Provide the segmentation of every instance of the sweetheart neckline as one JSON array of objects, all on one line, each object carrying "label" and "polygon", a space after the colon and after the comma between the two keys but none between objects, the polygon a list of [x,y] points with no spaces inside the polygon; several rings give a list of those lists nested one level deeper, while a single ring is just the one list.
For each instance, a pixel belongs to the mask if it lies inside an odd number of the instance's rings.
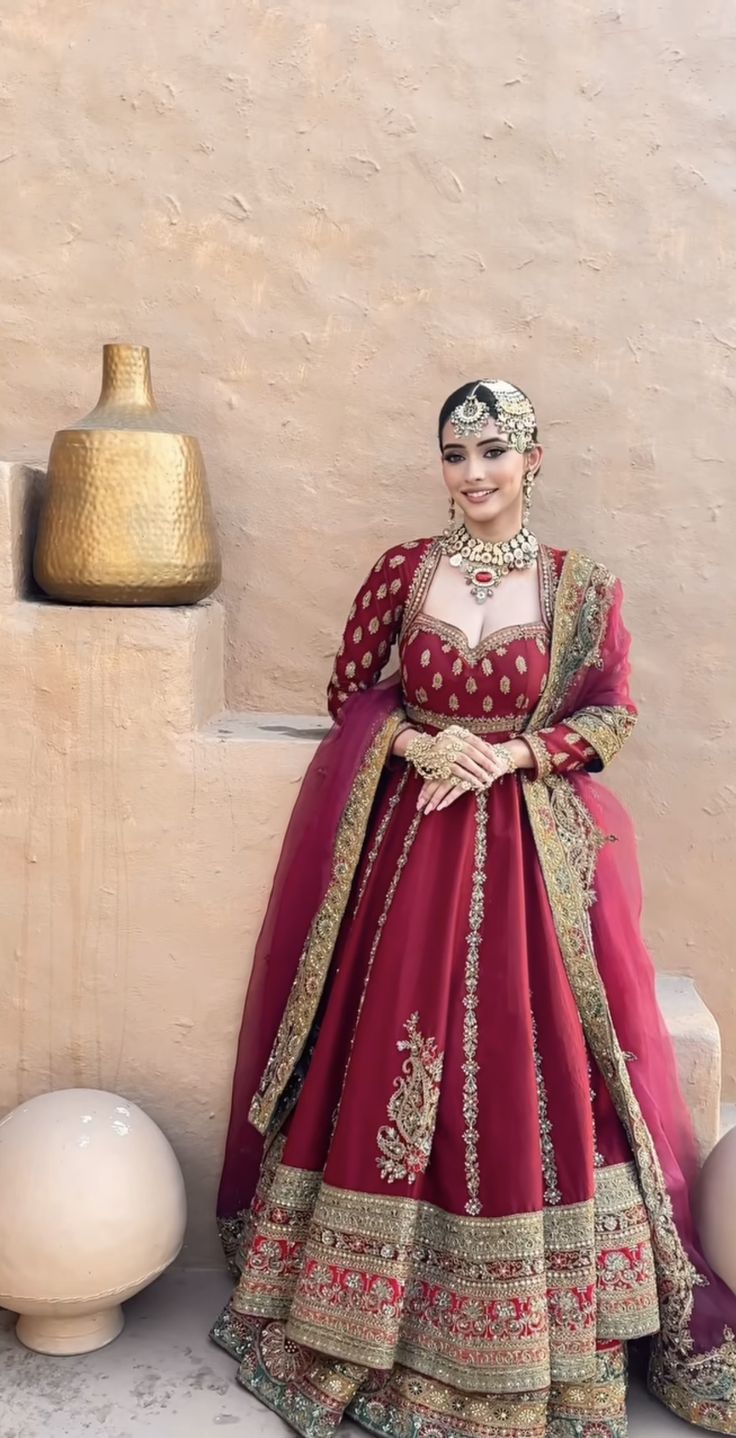
[{"label": "sweetheart neckline", "polygon": [[425,627],[441,637],[443,632],[449,631],[457,637],[458,647],[473,655],[481,654],[485,649],[501,647],[505,641],[509,643],[518,638],[532,637],[541,632],[548,638],[549,634],[548,626],[542,620],[506,626],[483,636],[475,645],[470,642],[466,633],[458,626],[422,610],[415,616],[414,625],[420,628]]}]

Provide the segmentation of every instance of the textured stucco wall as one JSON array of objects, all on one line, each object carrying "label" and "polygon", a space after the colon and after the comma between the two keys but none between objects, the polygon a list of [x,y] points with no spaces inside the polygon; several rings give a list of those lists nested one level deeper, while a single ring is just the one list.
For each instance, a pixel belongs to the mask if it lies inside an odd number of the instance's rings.
[{"label": "textured stucco wall", "polygon": [[733,1084],[736,1026],[732,952],[736,771],[731,411],[736,390],[736,322],[733,268],[736,15],[732,6],[683,0],[568,0],[531,9],[515,0],[416,0],[273,5],[242,0],[145,0],[133,9],[62,0],[6,0],[0,13],[0,158],[2,341],[0,360],[0,454],[43,461],[53,429],[95,402],[101,343],[112,338],[151,343],[158,398],[202,438],[224,541],[230,703],[236,708],[317,711],[342,618],[360,573],[388,541],[436,529],[445,519],[432,432],[437,405],[457,380],[489,369],[518,378],[535,397],[548,450],[536,528],[553,542],[585,544],[623,575],[628,591],[642,727],[613,779],[633,805],[642,840],[649,931],[661,966],[694,973],[725,1031]]}]

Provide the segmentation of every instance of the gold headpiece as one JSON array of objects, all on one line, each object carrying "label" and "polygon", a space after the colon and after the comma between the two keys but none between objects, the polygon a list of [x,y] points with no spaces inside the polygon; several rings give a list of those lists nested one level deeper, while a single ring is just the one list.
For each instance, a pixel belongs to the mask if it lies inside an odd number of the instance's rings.
[{"label": "gold headpiece", "polygon": [[493,417],[489,405],[477,396],[477,390],[482,387],[492,395],[495,403],[497,427],[506,437],[513,448],[522,454],[533,445],[536,423],[534,410],[528,398],[514,386],[502,380],[481,380],[473,388],[464,401],[453,410],[450,419],[458,437],[480,434]]}]

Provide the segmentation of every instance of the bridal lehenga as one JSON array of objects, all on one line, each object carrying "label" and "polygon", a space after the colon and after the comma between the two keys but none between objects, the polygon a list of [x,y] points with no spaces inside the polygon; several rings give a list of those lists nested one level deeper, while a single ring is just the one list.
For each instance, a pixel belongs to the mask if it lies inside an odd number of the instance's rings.
[{"label": "bridal lehenga", "polygon": [[[736,1297],[707,1266],[692,1225],[688,1194],[698,1161],[639,926],[641,899],[634,836],[622,805],[592,776],[614,758],[635,724],[619,583],[585,556],[541,547],[538,562],[542,620],[489,635],[475,648],[458,628],[425,614],[423,601],[440,557],[437,538],[395,546],[378,561],[356,598],[337,658],[328,700],[336,722],[310,766],[289,826],[251,975],[239,1050],[218,1218],[236,1286],[211,1335],[235,1358],[241,1383],[306,1438],[328,1438],[344,1418],[386,1438],[622,1438],[629,1343],[643,1351],[650,1390],[675,1413],[701,1427],[736,1434]],[[428,816],[416,808],[422,780],[411,766],[390,756],[394,734],[405,718],[431,735],[457,723],[494,741],[524,735],[536,764]],[[389,681],[379,676],[396,641],[401,672]]]}]

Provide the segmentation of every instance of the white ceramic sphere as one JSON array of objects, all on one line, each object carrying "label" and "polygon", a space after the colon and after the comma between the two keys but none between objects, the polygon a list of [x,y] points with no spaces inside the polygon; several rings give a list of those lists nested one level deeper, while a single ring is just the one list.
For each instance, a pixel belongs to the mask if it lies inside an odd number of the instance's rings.
[{"label": "white ceramic sphere", "polygon": [[22,1104],[0,1121],[0,1306],[19,1314],[18,1337],[28,1346],[43,1352],[84,1352],[116,1338],[123,1324],[120,1304],[154,1280],[176,1258],[184,1239],[186,1204],[182,1174],[171,1146],[159,1128],[137,1105],[116,1094],[90,1089],[72,1089],[43,1094]]},{"label": "white ceramic sphere", "polygon": [[704,1254],[711,1266],[732,1289],[736,1291],[736,1128],[731,1128],[721,1139],[706,1159],[696,1185],[693,1198],[694,1214]]}]

